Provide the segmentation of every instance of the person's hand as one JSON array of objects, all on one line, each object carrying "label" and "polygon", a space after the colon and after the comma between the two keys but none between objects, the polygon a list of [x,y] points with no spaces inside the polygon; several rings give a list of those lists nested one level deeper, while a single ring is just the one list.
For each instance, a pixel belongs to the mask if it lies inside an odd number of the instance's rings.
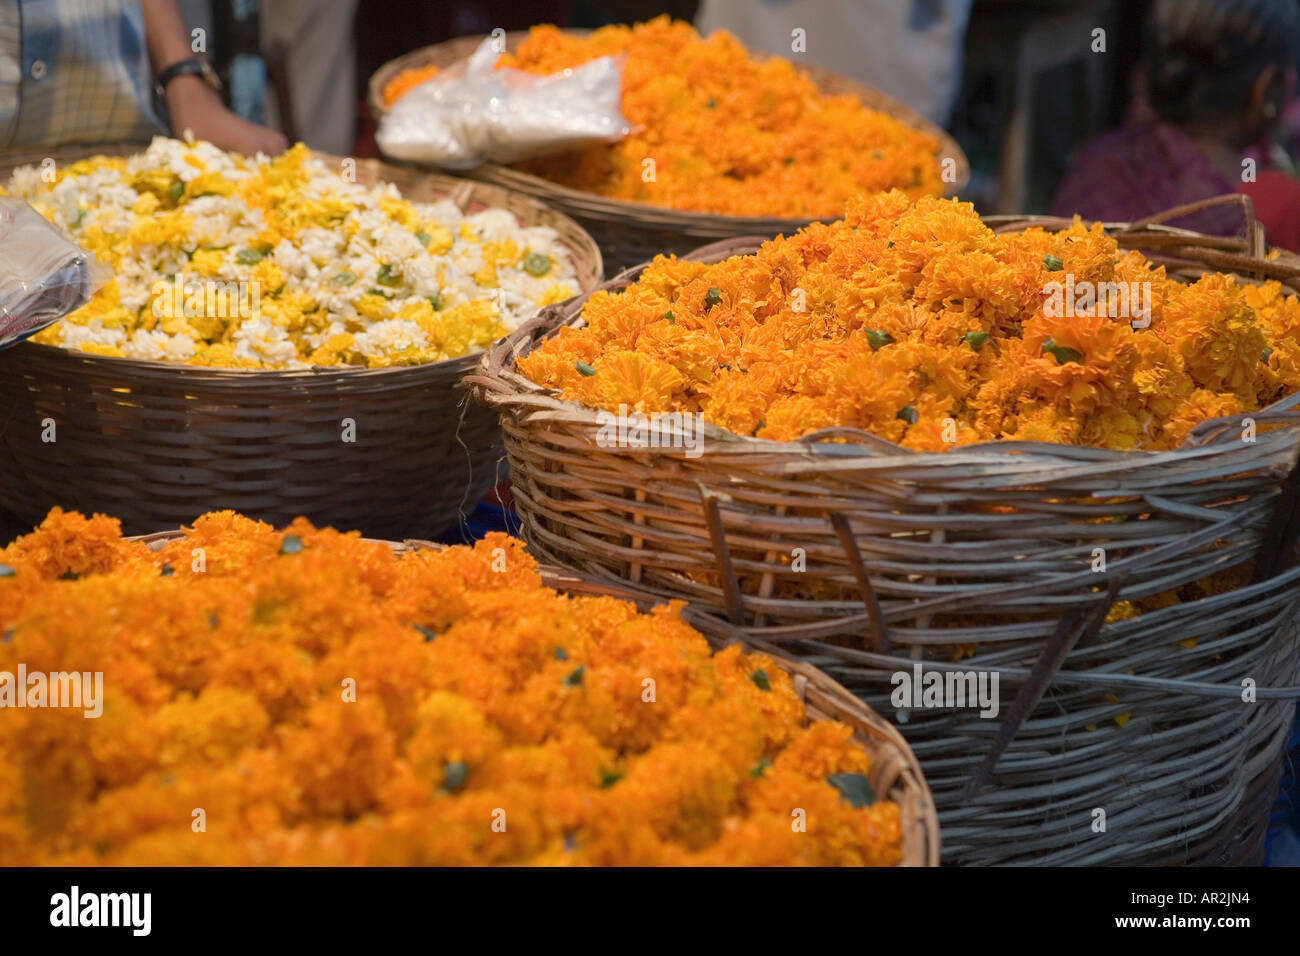
[{"label": "person's hand", "polygon": [[282,153],[288,145],[284,136],[277,131],[248,121],[227,109],[216,92],[198,77],[186,75],[177,77],[168,84],[166,98],[173,134],[179,137],[189,130],[197,140],[205,140],[221,148],[247,156],[252,156],[259,152],[272,156]]}]

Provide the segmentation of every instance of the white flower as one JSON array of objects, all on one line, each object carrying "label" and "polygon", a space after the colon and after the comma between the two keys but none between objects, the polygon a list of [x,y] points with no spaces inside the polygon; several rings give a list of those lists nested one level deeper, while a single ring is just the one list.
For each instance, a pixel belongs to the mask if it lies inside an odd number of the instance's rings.
[{"label": "white flower", "polygon": [[[467,216],[450,200],[405,204],[393,184],[367,185],[345,181],[334,165],[308,155],[286,193],[278,161],[261,156],[249,161],[202,142],[190,143],[158,136],[145,151],[120,162],[93,159],[51,185],[38,165],[18,168],[9,179],[10,193],[28,199],[115,271],[116,301],[108,305],[98,297],[59,324],[61,345],[117,348],[129,357],[185,362],[217,342],[200,342],[186,329],[166,333],[152,315],[153,286],[180,274],[192,280],[242,284],[266,280],[268,266],[284,280],[274,289],[260,288],[262,310],[192,327],[225,329],[237,361],[279,368],[302,368],[334,334],[353,332],[356,353],[375,360],[420,361],[429,341],[418,322],[395,317],[404,306],[418,314],[435,297],[442,311],[485,300],[500,308],[500,324],[511,330],[536,310],[535,303],[561,281],[577,290],[571,260],[554,230],[544,227],[522,228],[509,211],[489,208]],[[241,193],[186,198],[179,208],[176,179],[185,184],[205,174],[238,183],[265,174],[276,205],[268,210],[250,206]],[[494,251],[495,283],[480,287],[473,277],[489,263],[482,244],[508,241],[521,251],[519,261],[506,262]],[[531,251],[549,256],[555,267],[541,278],[522,270],[522,257]],[[440,242],[427,249],[415,232],[450,231],[451,249]],[[281,237],[271,250],[265,244],[272,225]],[[268,183],[257,183],[247,195],[268,195]],[[356,303],[367,295],[366,309],[375,319],[359,313]],[[163,215],[178,207],[184,218]],[[268,297],[280,297],[268,313]],[[204,251],[201,267],[192,260]]]}]

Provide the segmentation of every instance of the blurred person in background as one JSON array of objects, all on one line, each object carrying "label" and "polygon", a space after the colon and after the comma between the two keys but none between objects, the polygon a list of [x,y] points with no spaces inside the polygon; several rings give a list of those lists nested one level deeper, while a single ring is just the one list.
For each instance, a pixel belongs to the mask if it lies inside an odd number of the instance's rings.
[{"label": "blurred person in background", "polygon": [[174,0],[0,0],[0,149],[31,149],[76,144],[142,141],[169,129],[177,136],[190,129],[196,137],[240,153],[278,153],[286,147],[282,135],[241,118],[223,105],[213,69],[191,49],[191,39]]},{"label": "blurred person in background", "polygon": [[[1296,59],[1300,46],[1300,5],[1294,0],[1154,0],[1130,117],[1124,126],[1103,135],[1080,151],[1051,203],[1052,213],[1109,221],[1135,221],[1168,208],[1234,191],[1249,196],[1271,244],[1300,251],[1300,181],[1274,165],[1270,144],[1295,90]],[[1239,231],[1243,219],[1238,211],[1222,208],[1182,218],[1173,224],[1229,236]]]},{"label": "blurred person in background", "polygon": [[345,156],[353,151],[356,126],[356,50],[353,29],[358,0],[177,0],[189,30],[202,29],[211,40],[211,50],[227,83],[231,108],[246,119],[271,126],[315,149]]},{"label": "blurred person in background", "polygon": [[356,123],[355,93],[356,81],[356,56],[352,30],[358,0],[261,0],[261,36],[264,48],[280,42],[287,55],[287,76],[297,136],[310,147],[339,155],[352,153]]},{"label": "blurred person in background", "polygon": [[592,29],[611,24],[629,24],[648,21],[657,16],[666,14],[675,20],[694,21],[700,6],[700,0],[572,0],[573,23],[575,27]]},{"label": "blurred person in background", "polygon": [[[782,56],[795,62],[820,67],[866,83],[909,106],[941,127],[947,125],[962,78],[963,44],[973,0],[702,0],[695,24],[701,35],[725,28],[752,49]],[[792,51],[793,30],[803,29],[806,52]]]}]

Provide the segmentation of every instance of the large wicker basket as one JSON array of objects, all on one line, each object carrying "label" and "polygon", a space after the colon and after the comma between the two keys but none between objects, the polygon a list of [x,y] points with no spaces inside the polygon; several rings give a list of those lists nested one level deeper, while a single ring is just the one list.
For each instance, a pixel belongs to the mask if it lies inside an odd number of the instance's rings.
[{"label": "large wicker basket", "polygon": [[[677,210],[645,203],[610,199],[591,192],[573,189],[506,166],[485,164],[464,174],[542,199],[576,219],[597,239],[611,275],[662,253],[683,254],[705,243],[732,237],[789,234],[807,225],[810,220],[769,217],[739,217]],[[953,181],[947,184],[947,195],[956,195],[969,182],[969,163],[962,149],[946,132],[898,101],[869,86],[817,67],[800,65],[825,93],[855,95],[869,107],[887,113],[910,127],[926,132],[940,142],[939,157],[952,159]],[[413,51],[384,65],[372,76],[369,85],[369,105],[377,120],[385,111],[383,92],[387,84],[404,70],[434,65],[443,70],[465,61],[484,37],[463,37]],[[513,50],[528,34],[522,31],[505,34],[506,49]]]},{"label": "large wicker basket", "polygon": [[[1205,422],[1179,450],[1145,454],[1033,443],[990,443],[939,454],[918,454],[862,432],[834,430],[787,444],[709,431],[700,449],[601,447],[596,412],[559,399],[512,371],[512,362],[556,328],[550,316],[492,349],[471,381],[481,402],[500,410],[524,536],[540,559],[697,604],[707,627],[806,657],[898,723],[921,760],[940,809],[946,861],[961,863],[1221,863],[1258,861],[1300,676],[1297,634],[1300,570],[1292,566],[1300,519],[1298,395],[1254,416],[1258,440],[1242,441],[1243,417]],[[1253,224],[1247,240],[1217,239],[1146,222],[1108,227],[1126,248],[1142,248],[1180,275],[1221,267],[1298,284],[1295,257],[1267,260]],[[1001,716],[989,721],[970,709],[895,708],[890,702],[896,675],[928,671],[998,674]],[[1125,620],[1106,621],[1114,602],[1164,593],[1254,558],[1253,583]],[[695,258],[711,262],[754,247],[736,241],[701,250]],[[563,322],[581,324],[582,299],[557,307]],[[1002,230],[1060,221],[1037,219],[996,222]],[[1257,704],[1241,702],[1246,679],[1256,688]],[[1103,572],[1093,571],[1096,547],[1107,557]],[[635,270],[606,285],[618,288],[635,278]],[[794,566],[795,548],[806,556],[806,571]]]},{"label": "large wicker basket", "polygon": [[[478,363],[478,354],[421,366],[375,369],[337,368],[290,371],[240,371],[106,357],[26,342],[0,353],[0,503],[30,527],[54,505],[117,515],[130,533],[176,526],[207,510],[228,508],[280,524],[304,514],[316,522],[388,537],[432,536],[454,524],[499,477],[500,435],[494,415],[474,406],[456,383]],[[510,210],[526,225],[549,225],[561,235],[584,291],[602,280],[603,265],[596,243],[572,220],[532,199],[494,186],[358,159],[355,170],[358,182],[392,181],[408,198],[425,201],[448,197],[469,211],[493,205]],[[139,146],[61,150],[53,155],[62,161],[102,152],[134,152]],[[0,161],[0,175],[39,157],[6,155]]]},{"label": "large wicker basket", "polygon": [[[901,812],[903,845],[902,866],[937,866],[939,861],[939,826],[934,802],[916,758],[901,734],[867,705],[814,666],[769,647],[763,647],[793,678],[795,690],[804,703],[809,720],[835,720],[854,728],[856,743],[870,755],[871,764],[868,779],[874,792],[898,803]],[[656,598],[635,590],[600,582],[558,568],[543,566],[539,569],[545,585],[570,594],[612,597],[633,602],[645,610],[659,602]],[[445,546],[427,541],[410,539],[400,542],[386,542],[397,553]],[[731,633],[717,633],[715,629],[704,632],[715,650],[739,638]],[[141,537],[154,548],[181,534],[174,530]],[[698,628],[701,617],[687,607],[683,616]]]}]

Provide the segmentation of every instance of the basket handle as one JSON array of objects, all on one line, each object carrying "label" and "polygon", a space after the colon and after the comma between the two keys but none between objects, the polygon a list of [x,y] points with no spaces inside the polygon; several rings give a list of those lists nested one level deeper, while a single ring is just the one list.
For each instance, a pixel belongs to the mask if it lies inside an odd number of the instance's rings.
[{"label": "basket handle", "polygon": [[[1232,193],[1211,197],[1158,212],[1136,221],[1102,223],[1108,234],[1122,239],[1133,248],[1142,248],[1144,242],[1170,250],[1168,255],[1151,254],[1152,261],[1177,266],[1180,255],[1184,262],[1286,282],[1299,292],[1300,264],[1294,255],[1286,254],[1280,259],[1269,259],[1265,231],[1256,214],[1250,196]],[[1209,209],[1234,205],[1241,209],[1245,220],[1246,234],[1243,239],[1211,236],[1166,224],[1171,221]],[[1073,218],[1035,215],[992,215],[981,218],[996,233],[1017,232],[1034,226],[1051,231],[1069,228]]]},{"label": "basket handle", "polygon": [[1154,225],[1163,225],[1170,220],[1182,218],[1215,207],[1230,205],[1236,205],[1241,207],[1246,221],[1247,243],[1253,258],[1261,258],[1264,253],[1261,242],[1258,252],[1254,248],[1256,233],[1262,231],[1255,214],[1252,201],[1249,196],[1239,193],[1231,193],[1216,196],[1180,205],[1151,215],[1126,225],[1117,231],[1121,233],[1137,232]]},{"label": "basket handle", "polygon": [[712,264],[738,254],[746,254],[754,252],[765,243],[771,241],[771,236],[741,236],[718,240],[693,250],[682,257],[688,261]]},{"label": "basket handle", "polygon": [[573,300],[547,306],[488,348],[475,370],[461,379],[459,387],[472,389],[481,400],[490,393],[509,394],[515,390],[502,377],[506,363],[525,353],[561,325]]},{"label": "basket handle", "polygon": [[[1227,205],[1241,206],[1246,220],[1248,235],[1253,235],[1259,226],[1250,198],[1244,194],[1230,193],[1219,195],[1169,208],[1132,222],[1116,222],[1102,223],[1107,231],[1114,235],[1123,235],[1142,231],[1154,226],[1168,228],[1177,231],[1188,231],[1164,225],[1171,220],[1179,219],[1210,208]],[[1034,227],[1038,227],[1050,230],[1068,228],[1073,222],[1073,217],[1027,214],[996,214],[982,217],[983,221],[996,233],[1015,232]]]}]

